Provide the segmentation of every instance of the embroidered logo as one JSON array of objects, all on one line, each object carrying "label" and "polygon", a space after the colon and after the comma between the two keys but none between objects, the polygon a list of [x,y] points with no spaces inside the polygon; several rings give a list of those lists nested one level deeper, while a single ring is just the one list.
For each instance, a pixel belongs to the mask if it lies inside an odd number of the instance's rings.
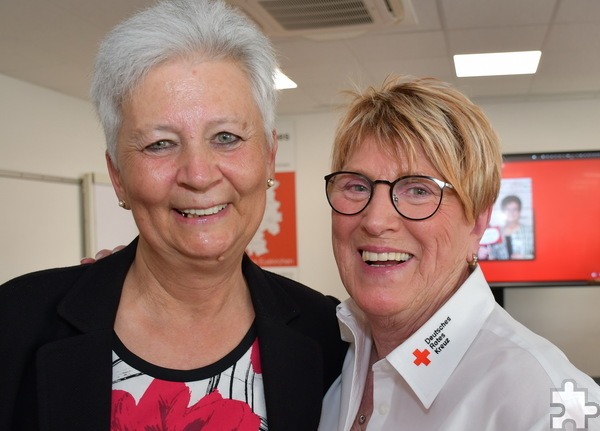
[{"label": "embroidered logo", "polygon": [[430,365],[431,360],[427,358],[429,357],[430,352],[427,348],[422,351],[418,349],[415,349],[413,353],[415,357],[414,364],[418,366],[422,364],[426,366]]},{"label": "embroidered logo", "polygon": [[432,332],[430,336],[424,339],[425,343],[437,354],[440,354],[445,347],[451,342],[444,330],[450,324],[451,320],[449,315],[445,320],[441,322],[439,326]]}]

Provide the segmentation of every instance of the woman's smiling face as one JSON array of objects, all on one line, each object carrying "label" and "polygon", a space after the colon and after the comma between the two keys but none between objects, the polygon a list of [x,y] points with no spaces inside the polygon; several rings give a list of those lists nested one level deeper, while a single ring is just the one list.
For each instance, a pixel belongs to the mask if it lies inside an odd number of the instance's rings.
[{"label": "woman's smiling face", "polygon": [[232,61],[195,61],[188,59],[177,59],[158,66],[151,70],[122,106],[123,121],[119,132],[116,164],[108,158],[109,170],[118,196],[131,208],[142,239],[157,253],[177,254],[209,260],[224,259],[232,256],[239,257],[257,230],[264,212],[267,178],[274,176],[275,145],[271,150],[267,143],[261,114],[255,103],[248,79],[240,66]]},{"label": "woman's smiling face", "polygon": [[[454,193],[445,189],[440,207],[433,216],[425,220],[416,221],[405,219],[397,213],[390,199],[389,186],[379,183],[374,190],[372,200],[364,211],[356,215],[350,216],[332,213],[333,250],[342,280],[349,294],[367,315],[374,317],[410,319],[418,325],[420,316],[429,315],[446,301],[467,275],[467,263],[473,250],[477,250],[482,222],[468,223],[461,204]],[[367,138],[349,158],[342,170],[360,172],[373,180],[380,179],[391,181],[405,175],[425,175],[444,180],[422,153],[418,154],[417,162],[412,171],[407,173],[407,163],[402,160],[394,160],[380,149],[373,138]],[[375,262],[375,253],[383,253]]]}]

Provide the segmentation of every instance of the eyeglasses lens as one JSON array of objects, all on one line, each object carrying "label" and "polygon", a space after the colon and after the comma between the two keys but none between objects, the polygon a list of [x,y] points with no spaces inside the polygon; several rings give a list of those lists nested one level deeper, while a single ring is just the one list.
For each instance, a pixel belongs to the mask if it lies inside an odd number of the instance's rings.
[{"label": "eyeglasses lens", "polygon": [[442,188],[433,180],[427,177],[413,176],[405,177],[397,180],[392,183],[382,180],[373,181],[362,175],[354,173],[337,173],[327,177],[326,191],[328,200],[332,208],[339,213],[347,215],[353,215],[363,211],[370,202],[375,184],[382,183],[390,185],[391,189],[390,198],[397,211],[405,218],[419,220],[427,218],[435,213],[440,204],[442,196]]}]

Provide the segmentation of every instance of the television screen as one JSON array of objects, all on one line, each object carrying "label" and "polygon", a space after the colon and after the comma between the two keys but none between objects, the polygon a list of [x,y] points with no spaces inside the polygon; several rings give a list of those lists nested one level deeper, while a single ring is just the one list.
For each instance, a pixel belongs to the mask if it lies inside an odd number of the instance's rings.
[{"label": "television screen", "polygon": [[486,277],[492,287],[584,285],[600,285],[600,151],[590,151],[506,154],[503,159],[501,190],[493,209],[489,225],[480,242],[479,262]]}]

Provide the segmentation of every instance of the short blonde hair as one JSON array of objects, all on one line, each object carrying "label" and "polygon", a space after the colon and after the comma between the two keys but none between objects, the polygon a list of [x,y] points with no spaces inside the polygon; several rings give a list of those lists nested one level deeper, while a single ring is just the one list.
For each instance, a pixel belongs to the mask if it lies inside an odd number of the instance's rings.
[{"label": "short blonde hair", "polygon": [[499,193],[502,161],[499,139],[482,110],[461,93],[446,83],[432,78],[417,79],[404,76],[392,76],[387,78],[380,89],[371,87],[363,92],[350,92],[353,98],[339,124],[335,136],[332,157],[332,171],[342,170],[349,159],[367,138],[374,138],[382,151],[399,160],[406,157],[409,170],[414,166],[418,149],[422,150],[428,159],[441,175],[443,180],[452,184],[455,192],[463,205],[465,215],[470,222],[494,203]]}]

